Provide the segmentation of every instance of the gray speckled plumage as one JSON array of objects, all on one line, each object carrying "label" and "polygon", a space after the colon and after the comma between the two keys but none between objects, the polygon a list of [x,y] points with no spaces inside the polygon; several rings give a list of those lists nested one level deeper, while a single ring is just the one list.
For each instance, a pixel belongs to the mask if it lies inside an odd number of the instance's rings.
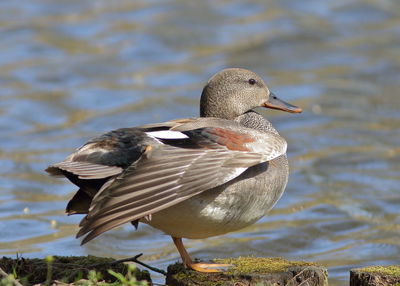
[{"label": "gray speckled plumage", "polygon": [[81,222],[78,237],[85,235],[83,244],[106,231],[127,222],[131,222],[137,226],[138,221],[150,224],[172,236],[186,265],[191,265],[192,261],[177,238],[202,238],[221,234],[242,228],[257,221],[271,209],[282,195],[288,179],[288,164],[286,156],[286,142],[264,117],[252,110],[259,106],[298,113],[301,109],[279,100],[268,88],[258,75],[248,70],[235,68],[223,70],[212,77],[203,89],[200,104],[200,118],[183,119],[111,131],[91,140],[79,148],[62,162],[50,166],[45,170],[54,176],[64,176],[80,188],[68,204],[67,209],[68,214],[87,214]]}]

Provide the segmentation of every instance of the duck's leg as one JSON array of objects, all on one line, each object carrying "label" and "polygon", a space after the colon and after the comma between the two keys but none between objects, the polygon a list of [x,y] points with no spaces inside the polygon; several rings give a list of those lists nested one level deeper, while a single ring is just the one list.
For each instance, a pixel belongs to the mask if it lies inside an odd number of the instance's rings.
[{"label": "duck's leg", "polygon": [[214,269],[216,268],[229,267],[233,265],[227,264],[223,264],[201,263],[194,263],[186,250],[184,246],[181,238],[172,237],[173,241],[181,256],[184,265],[187,267],[199,272],[222,272],[222,270],[218,269]]}]

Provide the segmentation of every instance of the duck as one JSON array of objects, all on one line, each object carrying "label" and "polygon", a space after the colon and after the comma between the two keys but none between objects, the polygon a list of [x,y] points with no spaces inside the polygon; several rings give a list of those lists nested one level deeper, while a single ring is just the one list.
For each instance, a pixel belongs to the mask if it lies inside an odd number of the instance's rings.
[{"label": "duck", "polygon": [[183,243],[182,238],[199,239],[221,235],[241,229],[254,223],[267,214],[282,196],[288,181],[289,169],[286,152],[288,144],[268,120],[255,110],[259,107],[279,110],[291,113],[301,113],[302,109],[278,98],[267,86],[259,75],[252,71],[241,68],[227,68],[213,75],[203,88],[200,100],[200,116],[113,130],[90,140],[77,149],[63,161],[49,166],[46,170],[50,175],[64,177],[79,188],[67,205],[66,210],[67,215],[85,214],[80,223],[77,238],[84,237],[81,243],[85,244],[105,232],[126,223],[130,223],[137,228],[139,223],[145,223],[171,236],[185,267],[201,272],[220,272],[221,264],[198,262],[193,261]]}]

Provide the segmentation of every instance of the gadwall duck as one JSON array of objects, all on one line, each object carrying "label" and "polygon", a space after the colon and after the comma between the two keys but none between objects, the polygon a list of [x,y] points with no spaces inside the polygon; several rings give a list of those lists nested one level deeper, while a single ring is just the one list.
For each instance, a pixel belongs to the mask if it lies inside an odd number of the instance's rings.
[{"label": "gadwall duck", "polygon": [[203,89],[200,102],[200,117],[176,120],[130,128],[122,128],[104,134],[87,142],[62,162],[50,166],[45,170],[53,176],[64,176],[80,188],[68,204],[66,210],[68,214],[87,214],[80,223],[77,237],[85,236],[81,244],[86,243],[102,233],[130,221],[135,227],[141,222],[148,224],[171,236],[180,254],[185,266],[201,272],[218,272],[214,264],[194,263],[184,247],[182,238],[199,239],[223,234],[243,228],[259,220],[274,206],[284,191],[288,178],[287,143],[264,117],[252,109],[263,107],[298,113],[302,110],[277,98],[256,73],[245,69],[231,68],[223,70],[212,77]]}]

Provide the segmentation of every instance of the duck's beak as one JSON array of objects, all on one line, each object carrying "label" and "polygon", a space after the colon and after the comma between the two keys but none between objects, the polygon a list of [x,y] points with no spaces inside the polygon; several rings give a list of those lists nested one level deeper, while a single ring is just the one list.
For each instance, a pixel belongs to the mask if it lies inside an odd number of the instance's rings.
[{"label": "duck's beak", "polygon": [[301,108],[288,103],[278,98],[275,94],[271,92],[269,96],[269,98],[262,106],[267,108],[280,110],[292,113],[301,113],[302,111],[302,109]]}]

